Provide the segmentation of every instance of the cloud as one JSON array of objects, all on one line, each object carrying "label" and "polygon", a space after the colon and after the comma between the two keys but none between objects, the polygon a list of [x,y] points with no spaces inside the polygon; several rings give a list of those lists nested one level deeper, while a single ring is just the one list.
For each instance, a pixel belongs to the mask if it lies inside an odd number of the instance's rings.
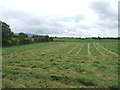
[{"label": "cloud", "polygon": [[[63,16],[49,15],[39,15],[39,16],[31,14],[30,12],[19,11],[9,8],[11,9],[5,8],[2,11],[2,16],[3,16],[5,17],[1,17],[10,24],[11,24],[12,29],[17,33],[17,32],[21,32],[39,34],[57,34],[55,35],[64,34],[65,36],[65,33],[72,35],[71,33],[67,33],[65,30],[69,31],[68,32],[72,31],[73,33],[74,29],[75,28],[71,29],[73,27],[74,27],[73,23],[75,23],[79,22],[84,19],[84,17],[78,14],[68,17],[67,16]],[[71,22],[71,26],[69,26],[70,24]]]},{"label": "cloud", "polygon": [[[74,36],[78,37],[93,36],[113,36],[117,35],[117,14],[116,7],[115,9],[112,5],[114,4],[111,2],[111,0],[107,2],[93,2],[93,0],[86,1],[86,0],[83,2],[79,0],[70,0],[72,1],[66,0],[58,0],[60,1],[52,0],[41,0],[37,1],[31,0],[2,0],[0,6],[0,17],[2,21],[4,21],[10,25],[13,32],[14,31],[16,33],[22,32],[26,33],[41,34],[47,34],[51,36]],[[115,5],[117,4],[115,1]]]},{"label": "cloud", "polygon": [[102,33],[107,36],[107,35],[110,36],[111,35],[112,36],[116,36],[114,35],[118,36],[118,14],[117,10],[114,10],[114,6],[113,8],[112,3],[108,2],[92,2],[91,5],[91,7],[96,14],[98,14],[99,18],[99,19],[96,23],[96,24],[101,31],[105,33]]},{"label": "cloud", "polygon": [[98,13],[98,14],[100,17],[100,19],[104,19],[109,18],[109,19],[118,20],[117,17],[117,13],[112,7],[110,2],[94,2],[91,4],[91,8],[97,13]]}]

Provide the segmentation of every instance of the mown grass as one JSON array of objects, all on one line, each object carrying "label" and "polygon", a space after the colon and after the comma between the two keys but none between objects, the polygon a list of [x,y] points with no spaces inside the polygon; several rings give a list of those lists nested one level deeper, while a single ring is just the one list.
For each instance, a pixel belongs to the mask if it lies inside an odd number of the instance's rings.
[{"label": "mown grass", "polygon": [[[108,88],[109,87],[116,88],[117,86],[117,80],[113,79],[114,80],[110,80],[108,81],[110,82],[106,83],[108,80],[106,78],[96,77],[96,76],[78,75],[73,76],[72,74],[63,74],[59,73],[43,72],[33,71],[29,70],[25,70],[10,68],[2,68],[8,72],[8,75],[3,74],[3,88],[31,88],[35,87],[33,88],[50,88],[48,87],[55,88],[53,87],[62,88],[86,88],[91,87],[96,88],[96,87],[100,88],[100,87],[104,88]],[[12,72],[14,71],[14,73],[10,73]],[[113,83],[114,81],[114,85]],[[115,86],[113,87],[111,86]]]},{"label": "mown grass", "polygon": [[118,42],[111,42],[111,44],[107,43],[101,43],[101,45],[105,47],[107,49],[113,52],[118,54]]},{"label": "mown grass", "polygon": [[101,55],[99,51],[97,50],[96,49],[93,44],[92,42],[90,45],[90,49],[91,55],[96,56],[100,56]]},{"label": "mown grass", "polygon": [[[93,43],[94,42],[90,43],[90,51],[91,55],[88,55],[88,43],[86,42],[51,42],[47,43],[41,43],[26,45],[18,46],[3,48],[3,54],[2,52],[3,58],[3,88],[56,88],[106,88],[117,88],[118,86],[118,57],[104,50],[96,44],[94,47]],[[117,43],[113,43],[107,42],[109,46],[108,47],[112,46],[114,45],[116,47]],[[95,48],[96,46],[100,51],[106,55],[106,56],[101,55]],[[80,51],[79,54],[76,55],[77,50],[78,51],[82,44],[83,44],[83,46]],[[77,44],[79,44],[72,52],[68,53],[70,50],[74,48]],[[105,47],[106,47],[104,42],[100,43]],[[16,66],[14,67],[6,67],[8,66]],[[117,49],[116,48],[112,47],[115,49]]]},{"label": "mown grass", "polygon": [[83,46],[81,50],[80,55],[83,54],[81,55],[86,55],[87,57],[88,53],[88,45],[87,47],[88,44],[87,43],[83,43]]}]

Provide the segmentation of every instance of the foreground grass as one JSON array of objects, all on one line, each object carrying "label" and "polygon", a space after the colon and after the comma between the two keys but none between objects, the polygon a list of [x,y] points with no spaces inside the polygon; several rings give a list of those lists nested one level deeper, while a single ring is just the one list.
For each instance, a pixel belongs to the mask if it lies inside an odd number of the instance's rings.
[{"label": "foreground grass", "polygon": [[[88,42],[81,42],[83,43],[77,42],[50,42],[48,43],[42,43],[18,46],[3,48],[3,88],[56,88],[107,88],[117,88],[118,86],[118,57],[106,51],[100,47],[95,43],[94,42],[95,45],[92,43],[89,44],[90,48],[90,51],[91,55],[88,55]],[[117,55],[116,50],[117,45],[118,44],[109,42],[105,43],[104,42],[99,45],[103,45],[106,49],[106,44],[109,45],[107,48],[108,49],[114,45],[112,52],[116,53]],[[82,45],[84,45],[83,46],[79,52],[78,51]],[[105,56],[100,53],[100,51],[105,54]],[[98,50],[95,50],[97,46]]]}]

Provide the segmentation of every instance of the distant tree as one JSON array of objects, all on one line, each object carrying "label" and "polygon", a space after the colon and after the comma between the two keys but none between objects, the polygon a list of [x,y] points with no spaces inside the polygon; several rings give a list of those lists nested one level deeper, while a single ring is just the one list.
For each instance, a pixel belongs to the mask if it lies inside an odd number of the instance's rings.
[{"label": "distant tree", "polygon": [[40,36],[36,35],[33,35],[32,38],[38,38]]},{"label": "distant tree", "polygon": [[21,32],[21,33],[18,34],[18,38],[19,38],[18,44],[22,45],[23,44],[27,44],[28,42],[27,37],[28,39],[28,35]]},{"label": "distant tree", "polygon": [[102,38],[98,36],[98,39],[100,39]]},{"label": "distant tree", "polygon": [[33,35],[32,38],[33,38],[33,42],[39,42],[39,36],[37,35]]},{"label": "distant tree", "polygon": [[18,45],[18,43],[19,39],[17,38],[12,38],[11,43],[13,45]]},{"label": "distant tree", "polygon": [[49,36],[47,35],[44,36],[44,41],[46,42],[50,41],[49,38]]},{"label": "distant tree", "polygon": [[32,39],[31,38],[27,38],[26,43],[28,44],[32,43]]},{"label": "distant tree", "polygon": [[28,35],[22,32],[18,34],[18,37],[21,38],[27,38],[28,36]]},{"label": "distant tree", "polygon": [[48,36],[49,35],[43,36],[41,36],[41,37],[37,35],[33,35],[30,39],[30,37],[28,37],[28,35],[22,32],[17,35],[14,34],[11,30],[9,25],[4,22],[0,21],[0,30],[1,30],[2,27],[2,32],[0,31],[0,36],[2,34],[2,44],[3,46],[18,45],[27,44],[39,42],[44,42],[53,41],[53,38]]},{"label": "distant tree", "polygon": [[2,22],[2,44],[3,46],[7,46],[10,45],[9,39],[10,41],[11,39],[14,35],[14,34],[11,30],[9,25],[4,22]]},{"label": "distant tree", "polygon": [[13,37],[17,38],[18,36],[19,35],[15,35],[14,33]]},{"label": "distant tree", "polygon": [[53,41],[53,37],[50,37],[50,41]]}]

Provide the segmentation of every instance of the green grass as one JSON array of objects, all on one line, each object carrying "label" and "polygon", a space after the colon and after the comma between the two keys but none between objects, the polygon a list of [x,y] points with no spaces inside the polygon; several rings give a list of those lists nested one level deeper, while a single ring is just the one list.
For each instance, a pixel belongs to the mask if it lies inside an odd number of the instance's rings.
[{"label": "green grass", "polygon": [[[2,56],[3,70],[3,88],[117,88],[118,86],[118,57],[106,51],[97,45],[97,44],[93,45],[94,42],[89,42],[91,55],[88,55],[88,41],[84,42],[56,42],[40,43],[27,45],[23,45],[3,48]],[[112,51],[116,53],[117,42],[114,41],[113,43],[109,42],[100,42],[99,44]],[[83,46],[80,51],[79,54],[76,54],[81,46],[83,43]],[[106,56],[101,55],[99,50],[100,51],[106,55]],[[96,47],[98,47],[98,52],[95,47]],[[110,48],[112,47],[113,49]],[[15,66],[17,67],[12,67]]]},{"label": "green grass", "polygon": [[88,44],[87,43],[83,43],[83,46],[81,50],[80,55],[83,54],[81,55],[86,55],[87,57],[88,53],[88,45],[87,47]]},{"label": "green grass", "polygon": [[72,38],[55,38],[52,40],[56,41],[69,42],[96,42],[94,43],[99,42],[99,43],[106,42],[118,42],[118,39],[113,39],[115,40],[111,39],[86,39]]},{"label": "green grass", "polygon": [[102,43],[101,45],[105,47],[107,49],[115,53],[118,53],[118,42],[111,42],[111,44],[107,43]]},{"label": "green grass", "polygon": [[93,43],[90,44],[90,49],[91,55],[96,56],[100,56],[101,55],[99,51],[94,47]]}]

